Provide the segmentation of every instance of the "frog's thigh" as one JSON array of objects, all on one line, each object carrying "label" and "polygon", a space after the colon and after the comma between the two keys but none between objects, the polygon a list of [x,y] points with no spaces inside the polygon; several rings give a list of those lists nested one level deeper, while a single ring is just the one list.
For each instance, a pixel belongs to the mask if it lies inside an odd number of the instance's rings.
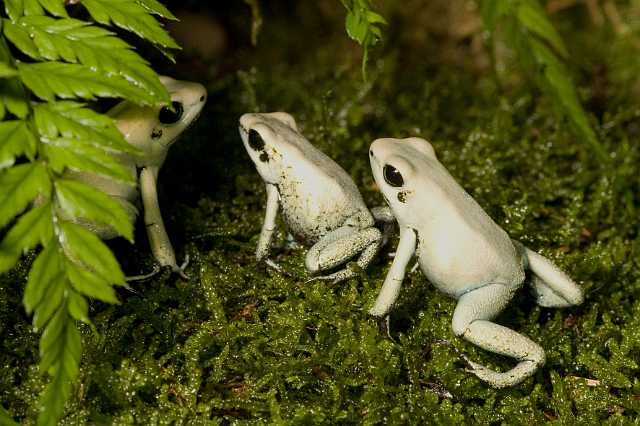
[{"label": "frog's thigh", "polygon": [[376,228],[372,227],[364,229],[359,229],[351,227],[341,227],[329,233],[320,239],[308,252],[305,259],[305,265],[308,271],[315,272],[332,268],[345,262],[357,254],[366,250],[358,263],[362,266],[366,267],[376,253],[381,237],[380,231]]},{"label": "frog's thigh", "polygon": [[472,372],[481,379],[498,388],[513,386],[521,382],[534,373],[545,361],[545,354],[542,347],[526,337],[510,329],[494,323],[490,321],[502,311],[513,296],[513,289],[500,284],[490,284],[467,293],[460,297],[453,316],[452,327],[455,334],[484,349],[492,352],[514,358],[519,361],[518,365],[509,371],[502,373],[489,369],[479,364],[471,362]]}]

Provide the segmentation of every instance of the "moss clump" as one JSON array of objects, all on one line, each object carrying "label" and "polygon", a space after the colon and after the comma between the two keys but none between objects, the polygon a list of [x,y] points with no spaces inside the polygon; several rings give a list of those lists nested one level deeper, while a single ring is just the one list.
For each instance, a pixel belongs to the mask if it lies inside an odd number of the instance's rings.
[{"label": "moss clump", "polygon": [[[621,424],[632,421],[640,412],[640,282],[637,222],[640,113],[637,102],[621,83],[612,86],[599,127],[602,142],[613,155],[612,165],[595,164],[584,146],[556,118],[550,106],[523,86],[506,91],[497,87],[491,72],[475,73],[464,66],[422,60],[400,41],[391,40],[368,83],[361,82],[357,60],[334,57],[337,45],[318,39],[306,51],[315,53],[286,65],[272,61],[286,49],[294,50],[297,40],[283,41],[282,33],[295,34],[301,24],[279,25],[278,17],[265,17],[269,25],[250,61],[234,58],[246,70],[211,84],[209,104],[197,126],[173,150],[161,176],[164,214],[179,253],[192,255],[189,283],[165,275],[120,293],[120,306],[92,305],[92,316],[98,333],[84,329],[85,349],[80,381],[63,424],[129,424],[326,423],[535,424],[555,419],[566,424]],[[419,135],[432,141],[443,164],[511,236],[554,260],[583,286],[588,298],[582,307],[562,310],[539,309],[525,288],[497,321],[541,343],[547,354],[547,365],[515,389],[493,390],[466,372],[460,354],[498,369],[510,368],[512,363],[454,337],[449,326],[455,302],[435,290],[419,272],[407,277],[391,322],[393,340],[386,338],[366,313],[385,277],[394,240],[362,276],[340,285],[304,284],[303,248],[281,250],[279,259],[288,277],[254,263],[254,250],[264,212],[264,187],[240,144],[236,127],[241,112],[286,110],[295,115],[304,134],[350,172],[371,207],[384,201],[374,189],[366,152],[374,137]],[[33,406],[43,383],[37,372],[37,338],[19,306],[29,258],[20,269],[0,278],[0,402],[13,415],[29,424],[36,416]],[[138,230],[136,249],[115,241],[114,247],[131,275],[149,266],[144,230]],[[589,40],[595,47],[605,43],[600,35]],[[585,99],[593,90],[584,85]]]}]

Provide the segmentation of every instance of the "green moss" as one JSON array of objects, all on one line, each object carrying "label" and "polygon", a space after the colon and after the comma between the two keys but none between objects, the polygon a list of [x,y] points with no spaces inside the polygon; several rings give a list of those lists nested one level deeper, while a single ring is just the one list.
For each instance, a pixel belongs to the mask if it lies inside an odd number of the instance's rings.
[{"label": "green moss", "polygon": [[[598,130],[604,144],[614,155],[612,168],[602,168],[556,118],[547,102],[523,87],[499,90],[491,73],[476,74],[465,68],[398,54],[405,45],[389,43],[370,83],[361,82],[357,60],[333,55],[347,41],[313,42],[312,54],[285,65],[272,60],[299,41],[283,41],[278,20],[267,17],[259,48],[241,73],[212,83],[208,107],[197,126],[173,150],[161,177],[163,211],[179,254],[192,256],[188,283],[166,275],[120,292],[120,306],[91,305],[97,333],[83,329],[84,354],[81,378],[63,424],[214,424],[240,423],[325,424],[329,423],[536,424],[555,419],[563,424],[621,424],[632,421],[640,412],[640,282],[637,222],[640,110],[621,82],[614,87]],[[547,353],[547,365],[516,389],[492,390],[466,371],[460,354],[495,368],[509,368],[513,361],[495,356],[453,336],[450,325],[455,302],[434,289],[419,272],[407,277],[391,320],[392,340],[387,339],[367,313],[391,263],[386,255],[397,241],[392,241],[370,269],[344,284],[305,283],[304,248],[283,249],[277,259],[288,273],[287,277],[254,262],[254,251],[264,212],[265,191],[236,134],[239,114],[253,110],[286,110],[295,115],[304,134],[350,171],[370,206],[384,202],[374,189],[366,154],[369,143],[377,137],[418,135],[430,139],[445,166],[512,237],[550,257],[577,280],[588,294],[583,307],[560,310],[538,308],[525,288],[498,320],[542,345]],[[37,337],[19,306],[29,259],[16,272],[0,278],[0,402],[16,418],[33,423],[35,398],[44,385],[37,371]],[[135,249],[118,241],[112,244],[131,275],[151,266],[143,229],[138,229]],[[293,33],[300,29],[293,24],[285,29]]]}]

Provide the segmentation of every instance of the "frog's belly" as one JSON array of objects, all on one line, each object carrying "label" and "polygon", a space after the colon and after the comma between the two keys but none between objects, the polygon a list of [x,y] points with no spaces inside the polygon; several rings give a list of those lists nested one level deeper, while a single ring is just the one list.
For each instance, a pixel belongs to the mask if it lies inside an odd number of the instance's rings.
[{"label": "frog's belly", "polygon": [[524,271],[522,259],[510,241],[501,242],[497,247],[480,240],[466,240],[448,239],[437,241],[421,241],[418,250],[419,263],[425,275],[439,290],[456,298],[469,291],[487,284],[496,283],[519,288],[524,279]]},{"label": "frog's belly", "polygon": [[309,244],[313,244],[329,232],[343,225],[346,220],[357,212],[357,209],[347,204],[343,203],[339,200],[332,203],[318,203],[313,197],[289,196],[281,196],[282,211],[283,217],[289,231],[297,240]]}]

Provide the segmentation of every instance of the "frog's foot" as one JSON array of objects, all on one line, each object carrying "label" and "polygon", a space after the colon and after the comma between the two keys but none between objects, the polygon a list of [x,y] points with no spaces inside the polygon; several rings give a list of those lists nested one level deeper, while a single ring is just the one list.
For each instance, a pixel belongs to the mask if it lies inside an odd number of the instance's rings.
[{"label": "frog's foot", "polygon": [[188,267],[190,259],[189,254],[186,254],[183,262],[181,266],[175,265],[171,265],[171,271],[177,274],[184,280],[190,280],[189,276],[183,271]]},{"label": "frog's foot", "polygon": [[156,264],[155,264],[152,271],[151,272],[147,274],[124,277],[127,282],[131,282],[145,280],[149,279],[158,274],[161,270],[161,269],[160,265]]},{"label": "frog's foot", "polygon": [[[307,270],[312,273],[330,269],[344,263],[354,256],[360,253],[357,263],[360,268],[366,269],[373,259],[378,251],[382,241],[382,236],[379,230],[374,227],[359,230],[346,226],[337,229],[327,234],[310,249],[305,258],[305,265]],[[353,277],[357,274],[352,270],[348,268],[329,275],[316,277],[312,280],[331,280],[337,283]]]},{"label": "frog's foot", "polygon": [[383,317],[380,317],[376,318],[378,323],[378,327],[381,333],[388,337],[391,341],[396,342],[393,338],[390,333],[390,315],[388,314]]},{"label": "frog's foot", "polygon": [[545,353],[540,346],[526,337],[510,329],[489,321],[503,310],[512,297],[514,289],[500,284],[490,284],[466,293],[460,297],[453,316],[452,325],[454,334],[482,348],[491,352],[515,358],[518,362],[515,367],[504,373],[498,372],[468,360],[469,370],[479,378],[494,387],[501,388],[517,385],[535,373],[545,362]]},{"label": "frog's foot", "polygon": [[352,270],[348,268],[344,269],[328,275],[316,276],[312,277],[305,281],[305,285],[306,284],[316,281],[331,281],[335,284],[354,277],[358,274]]},{"label": "frog's foot", "polygon": [[581,288],[569,277],[547,258],[521,245],[524,250],[529,269],[534,273],[531,283],[538,305],[545,307],[565,307],[582,304],[584,296]]}]

